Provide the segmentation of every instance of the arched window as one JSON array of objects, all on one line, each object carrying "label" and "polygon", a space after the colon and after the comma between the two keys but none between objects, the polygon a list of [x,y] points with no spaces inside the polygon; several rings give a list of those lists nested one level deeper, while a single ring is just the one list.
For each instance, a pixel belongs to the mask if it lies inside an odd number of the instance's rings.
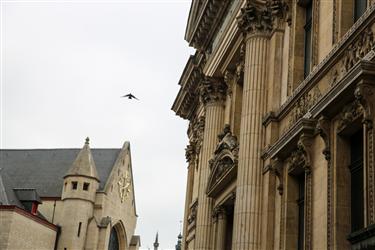
[{"label": "arched window", "polygon": [[108,250],[117,250],[121,249],[119,247],[119,241],[117,232],[115,228],[113,227],[111,230],[109,242],[108,246]]}]

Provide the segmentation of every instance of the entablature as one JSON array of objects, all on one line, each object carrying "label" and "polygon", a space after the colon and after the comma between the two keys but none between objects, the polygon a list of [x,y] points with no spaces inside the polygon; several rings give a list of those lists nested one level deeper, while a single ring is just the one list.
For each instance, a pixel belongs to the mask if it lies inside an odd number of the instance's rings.
[{"label": "entablature", "polygon": [[205,57],[203,53],[198,52],[194,55],[190,56],[188,61],[184,69],[181,77],[178,83],[181,87],[177,96],[172,106],[172,110],[178,115],[184,119],[191,119],[197,107],[199,99],[198,86],[203,77],[202,72],[202,68],[205,61]]},{"label": "entablature", "polygon": [[188,41],[189,45],[201,51],[205,51],[209,46],[212,40],[220,25],[228,7],[232,1],[228,0],[193,0],[191,8],[189,15],[188,25],[186,29],[185,38]]}]

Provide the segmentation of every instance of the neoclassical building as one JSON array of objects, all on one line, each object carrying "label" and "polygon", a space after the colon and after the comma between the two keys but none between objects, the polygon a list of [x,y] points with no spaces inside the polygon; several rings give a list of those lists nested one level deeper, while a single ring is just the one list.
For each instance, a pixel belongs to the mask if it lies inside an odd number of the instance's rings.
[{"label": "neoclassical building", "polygon": [[9,250],[31,249],[40,250],[84,250],[137,250],[140,245],[140,237],[134,234],[137,219],[129,142],[125,142],[123,148],[113,149],[90,149],[88,137],[82,149],[56,149],[0,150],[0,249]]},{"label": "neoclassical building", "polygon": [[189,141],[186,151],[188,170],[182,249],[212,250],[325,249],[375,249],[375,159],[374,155],[375,85],[375,0],[192,0],[185,38],[196,51],[188,60],[179,82],[180,89],[172,108],[177,115],[190,121],[187,133]]}]

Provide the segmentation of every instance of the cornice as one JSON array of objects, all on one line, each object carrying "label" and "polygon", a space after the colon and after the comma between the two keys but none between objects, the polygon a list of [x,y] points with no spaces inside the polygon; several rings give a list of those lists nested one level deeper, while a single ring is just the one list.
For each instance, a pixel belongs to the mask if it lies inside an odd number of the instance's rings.
[{"label": "cornice", "polygon": [[[231,2],[230,0],[197,0],[197,5],[200,1],[204,1],[199,7],[203,7],[203,10],[196,9],[191,12],[189,16],[189,21],[186,33],[185,38],[188,41],[189,45],[199,50],[203,51],[207,49],[213,37],[216,32],[218,27],[221,22],[224,15],[228,7]],[[190,20],[190,16],[194,15],[199,15],[196,20],[197,21]],[[192,7],[195,5],[193,3]]]},{"label": "cornice", "polygon": [[196,54],[189,57],[188,61],[184,69],[178,84],[181,86],[176,98],[172,106],[172,109],[176,114],[184,119],[191,119],[194,113],[197,108],[199,101],[199,96],[198,87],[199,83],[202,79],[202,67],[205,62],[205,58],[203,53],[196,52]]}]

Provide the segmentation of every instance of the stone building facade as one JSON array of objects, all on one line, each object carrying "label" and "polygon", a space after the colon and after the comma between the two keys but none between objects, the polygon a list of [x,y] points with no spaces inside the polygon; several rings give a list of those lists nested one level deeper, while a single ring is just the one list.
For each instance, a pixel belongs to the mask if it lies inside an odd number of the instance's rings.
[{"label": "stone building facade", "polygon": [[140,243],[140,236],[134,235],[137,219],[129,142],[125,142],[122,149],[90,149],[88,138],[86,142],[82,149],[62,149],[0,150],[1,169],[0,176],[0,249],[8,250],[31,249],[40,250],[44,249],[73,250],[83,249],[98,250],[106,249],[111,250],[138,250]]},{"label": "stone building facade", "polygon": [[375,84],[375,0],[192,0],[185,38],[196,51],[188,60],[179,82],[180,89],[172,108],[177,115],[189,121],[188,133],[189,143],[186,149],[188,170],[182,249],[212,250],[287,249],[375,249],[375,160],[374,156]]}]

